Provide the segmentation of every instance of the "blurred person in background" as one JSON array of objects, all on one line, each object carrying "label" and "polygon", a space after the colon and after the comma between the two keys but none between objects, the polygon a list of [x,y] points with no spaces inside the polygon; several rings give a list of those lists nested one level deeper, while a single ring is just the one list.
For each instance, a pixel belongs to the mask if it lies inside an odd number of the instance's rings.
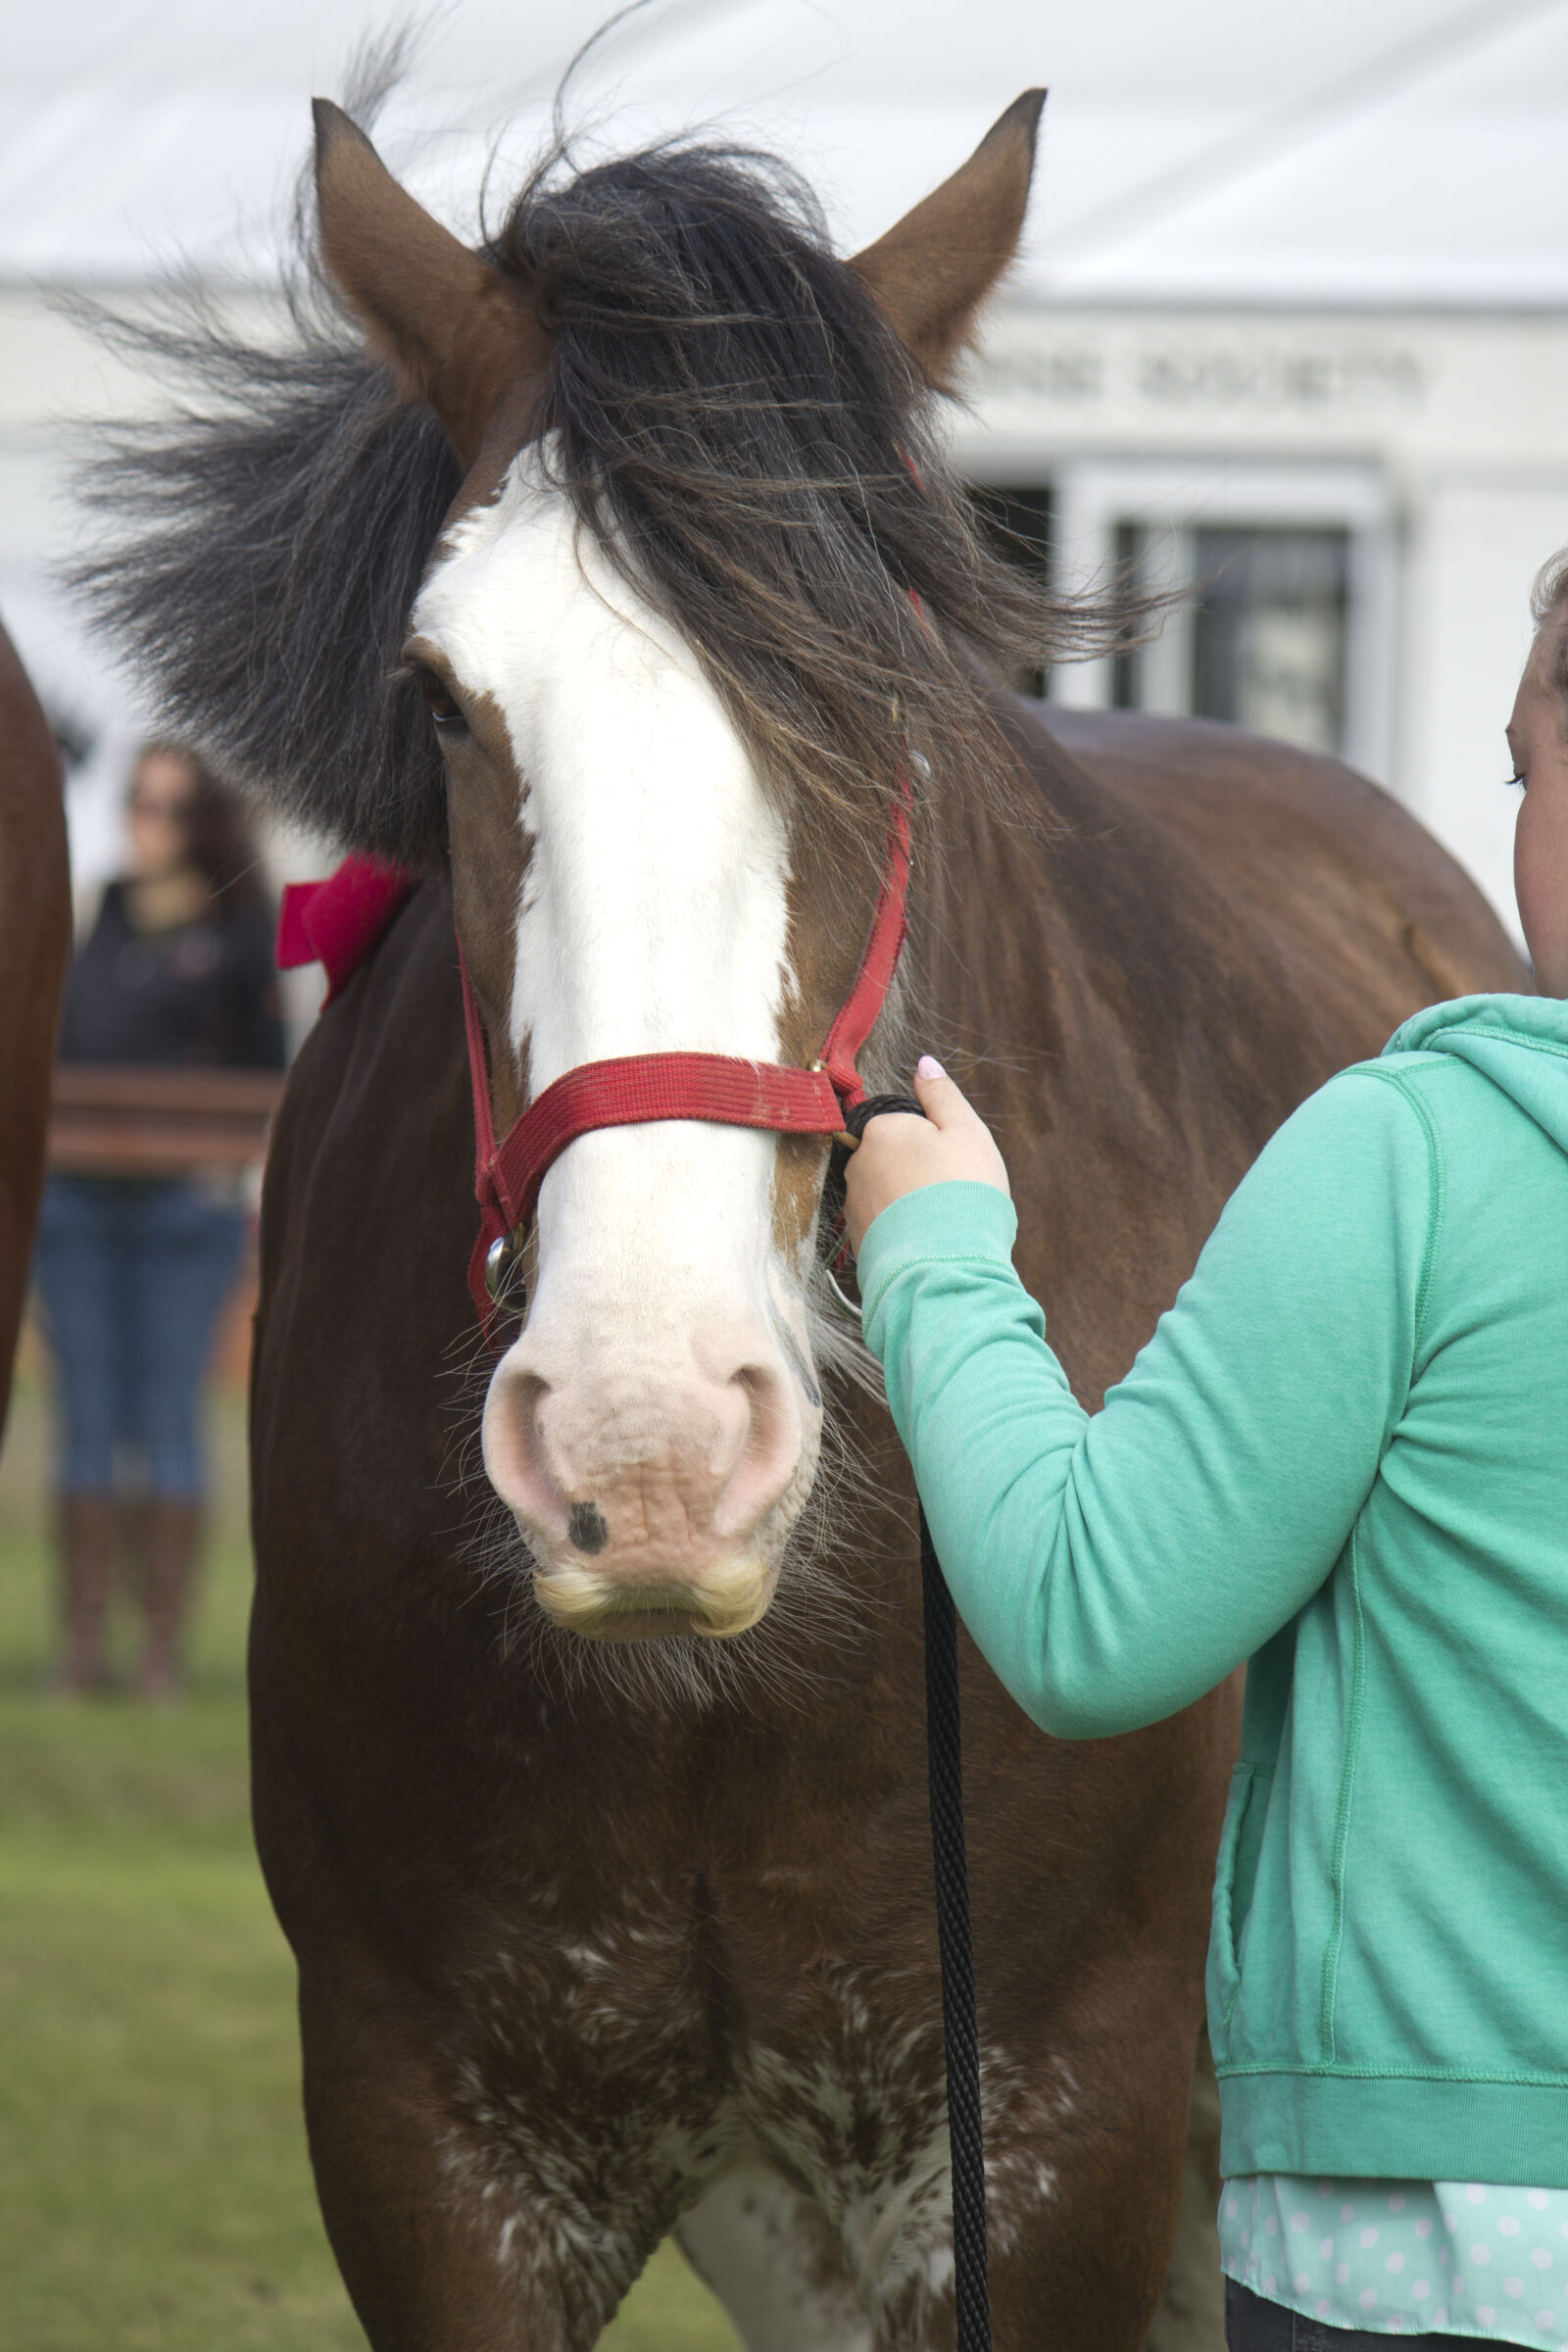
[{"label": "blurred person in background", "polygon": [[[175,1696],[207,1485],[200,1433],[200,1396],[218,1319],[240,1272],[248,1223],[243,1175],[235,1170],[154,1173],[106,1165],[100,1173],[54,1172],[45,1193],[34,1266],[43,1318],[59,1373],[58,1516],[63,1651],[53,1687],[65,1696],[103,1689],[108,1607],[122,1523],[138,1535],[146,1642],[136,1684],[142,1697],[165,1701]],[[186,747],[159,741],[140,752],[128,791],[128,872],[111,883],[67,982],[59,1053],[61,1062],[282,1070],[284,1055],[270,905],[241,805]]]}]

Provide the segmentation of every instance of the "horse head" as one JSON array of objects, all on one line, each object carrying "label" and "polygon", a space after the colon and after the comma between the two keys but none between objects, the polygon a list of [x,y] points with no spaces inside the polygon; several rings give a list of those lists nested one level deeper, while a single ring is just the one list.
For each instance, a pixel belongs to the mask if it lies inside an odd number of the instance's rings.
[{"label": "horse head", "polygon": [[[322,252],[330,277],[407,397],[435,410],[465,473],[415,602],[406,649],[442,754],[456,923],[487,1027],[497,1131],[551,1082],[587,1061],[678,1050],[808,1063],[851,983],[868,920],[899,736],[890,698],[827,743],[818,678],[850,632],[811,593],[812,564],[888,564],[873,535],[842,515],[877,470],[879,496],[920,500],[899,445],[1017,244],[1042,96],[1032,92],[1008,111],[966,166],[879,243],[847,265],[773,209],[721,158],[585,173],[563,198],[534,188],[485,254],[464,247],[403,191],[347,115],[318,104],[318,179]],[[808,1311],[825,1142],[668,1119],[586,1134],[549,1169],[537,1201],[523,1324],[493,1372],[483,1417],[484,1467],[531,1549],[538,1600],[558,1624],[611,1640],[743,1632],[769,1607],[788,1538],[815,1476],[823,1411]],[[907,596],[891,582],[894,636],[920,637]]]},{"label": "horse head", "polygon": [[[805,1079],[851,1002],[906,788],[924,898],[942,889],[942,835],[969,837],[1020,770],[985,663],[1017,670],[1105,646],[1116,616],[1052,595],[993,546],[944,458],[934,412],[979,307],[1017,249],[1043,93],[1020,97],[958,172],[854,261],[837,258],[808,190],[772,159],[680,140],[578,171],[564,150],[548,158],[477,251],[416,204],[346,113],[318,106],[318,238],[291,301],[292,338],[252,345],[209,310],[105,325],[144,363],[184,379],[168,419],[114,442],[96,471],[95,498],[124,525],[77,572],[100,619],[153,686],[167,721],[275,808],[354,851],[451,881],[459,938],[487,1039],[491,1116],[497,1133],[583,1064],[659,1053],[787,1064]],[[741,1632],[766,1612],[821,1457],[825,1374],[870,1369],[828,1305],[817,1242],[827,1139],[684,1119],[660,1109],[651,1123],[582,1132],[545,1173],[521,1266],[528,1309],[489,1381],[482,1435],[489,1481],[524,1535],[543,1610],[565,1627],[612,1639]],[[858,1062],[870,1092],[897,1085],[897,1004],[889,1003]]]}]

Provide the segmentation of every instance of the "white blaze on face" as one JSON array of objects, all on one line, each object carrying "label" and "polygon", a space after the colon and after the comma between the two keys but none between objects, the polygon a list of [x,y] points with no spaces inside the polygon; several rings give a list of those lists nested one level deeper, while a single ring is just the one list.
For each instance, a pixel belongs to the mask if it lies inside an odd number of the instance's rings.
[{"label": "white blaze on face", "polygon": [[[587,1060],[689,1049],[776,1061],[786,967],[788,846],[783,820],[689,650],[574,527],[567,500],[543,482],[537,453],[523,453],[498,500],[464,516],[417,602],[415,628],[448,659],[458,681],[503,713],[523,791],[518,816],[530,853],[516,922],[511,1045],[526,1054],[530,1095]],[[655,1632],[742,1630],[767,1607],[786,1536],[811,1482],[820,1420],[778,1335],[782,1320],[804,1362],[808,1345],[799,1267],[779,1263],[772,1236],[773,1135],[681,1121],[596,1131],[573,1144],[545,1177],[538,1207],[538,1279],[525,1329],[494,1375],[483,1423],[486,1469],[531,1543],[543,1605],[578,1630],[627,1639]]]}]

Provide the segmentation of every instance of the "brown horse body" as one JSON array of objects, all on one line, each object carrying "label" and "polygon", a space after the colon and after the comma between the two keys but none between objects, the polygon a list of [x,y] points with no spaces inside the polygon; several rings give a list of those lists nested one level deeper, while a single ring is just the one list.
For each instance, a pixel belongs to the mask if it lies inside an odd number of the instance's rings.
[{"label": "brown horse body", "polygon": [[41,1187],[59,999],[70,944],[69,877],[60,762],[47,721],[10,639],[0,628],[0,1431],[4,1425]]},{"label": "brown horse body", "polygon": [[[936,1955],[925,1808],[917,1591],[908,1475],[883,1412],[850,1389],[831,1407],[854,1423],[864,1470],[829,1552],[838,1605],[778,1635],[779,1668],[682,1700],[572,1676],[533,1634],[515,1585],[476,1574],[449,1466],[453,1361],[470,1358],[471,1134],[449,897],[421,891],[311,1040],[292,1079],[268,1176],[254,1409],[258,1588],[252,1648],[256,1826],[270,1887],[299,1959],[311,2145],[332,2243],[377,2352],[575,2352],[591,2343],[661,2235],[675,2228],[758,2352],[921,2352],[953,2341]],[[975,814],[921,850],[909,975],[926,1023],[1003,1140],[1020,1207],[1019,1264],[1086,1404],[1130,1363],[1262,1141],[1306,1094],[1435,996],[1525,984],[1497,924],[1452,863],[1379,792],[1332,763],[1199,723],[1055,713],[1047,729],[1020,708],[1012,725],[1051,823],[1040,830]],[[975,1947],[985,2082],[996,2341],[1012,2352],[1133,2352],[1151,2324],[1174,2231],[1212,1861],[1235,1721],[1225,1692],[1140,1736],[1075,1745],[1036,1734],[966,1644],[963,1671]]]}]

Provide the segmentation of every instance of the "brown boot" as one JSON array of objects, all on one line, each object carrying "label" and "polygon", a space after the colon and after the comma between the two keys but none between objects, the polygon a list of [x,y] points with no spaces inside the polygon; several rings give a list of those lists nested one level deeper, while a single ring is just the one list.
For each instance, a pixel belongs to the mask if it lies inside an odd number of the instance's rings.
[{"label": "brown boot", "polygon": [[145,1603],[148,1509],[148,1497],[141,1494],[120,1495],[118,1502],[118,1553],[115,1574],[112,1579],[112,1593],[123,1596],[133,1611],[140,1613]]},{"label": "brown boot", "polygon": [[73,1697],[103,1690],[107,1683],[105,1641],[110,1588],[118,1535],[118,1514],[115,1499],[108,1494],[70,1494],[60,1497],[58,1521],[61,1563],[62,1659],[51,1686],[59,1695]]},{"label": "brown boot", "polygon": [[144,1587],[147,1643],[136,1689],[144,1699],[167,1703],[179,1695],[183,1671],[183,1640],[202,1524],[202,1506],[195,1500],[153,1495],[147,1505]]}]

